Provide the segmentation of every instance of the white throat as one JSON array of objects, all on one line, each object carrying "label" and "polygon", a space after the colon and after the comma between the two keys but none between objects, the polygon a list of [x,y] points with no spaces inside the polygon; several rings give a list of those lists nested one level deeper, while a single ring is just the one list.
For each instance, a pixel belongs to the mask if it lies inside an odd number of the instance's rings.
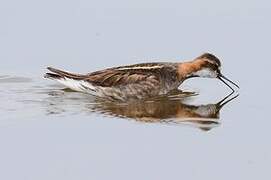
[{"label": "white throat", "polygon": [[206,78],[216,78],[217,76],[216,72],[213,71],[208,68],[204,68],[196,72],[192,73],[192,75],[201,77]]}]

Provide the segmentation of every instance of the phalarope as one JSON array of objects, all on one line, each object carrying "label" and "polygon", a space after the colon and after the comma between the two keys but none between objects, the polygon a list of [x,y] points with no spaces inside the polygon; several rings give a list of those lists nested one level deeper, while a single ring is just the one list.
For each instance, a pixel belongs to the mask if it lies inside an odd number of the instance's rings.
[{"label": "phalarope", "polygon": [[99,97],[111,99],[125,101],[132,99],[144,99],[161,95],[164,95],[176,89],[187,79],[195,77],[212,78],[217,78],[229,87],[233,91],[235,90],[225,81],[227,81],[239,88],[237,84],[225,77],[221,72],[221,62],[217,57],[209,53],[205,53],[189,62],[175,63],[162,62],[160,63],[144,63],[110,68],[86,74],[76,74],[49,67],[48,66],[49,73],[46,73],[44,77],[55,80],[73,90],[88,93]]}]

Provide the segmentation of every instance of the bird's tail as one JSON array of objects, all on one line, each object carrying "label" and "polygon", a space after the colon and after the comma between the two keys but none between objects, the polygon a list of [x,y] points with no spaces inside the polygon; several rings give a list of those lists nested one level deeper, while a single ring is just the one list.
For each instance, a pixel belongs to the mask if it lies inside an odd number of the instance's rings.
[{"label": "bird's tail", "polygon": [[46,73],[44,76],[46,78],[58,81],[58,82],[67,87],[73,90],[78,91],[85,92],[93,94],[95,94],[96,90],[96,89],[90,82],[86,81],[87,76],[85,75],[77,74],[64,71],[50,67],[46,68],[51,72]]},{"label": "bird's tail", "polygon": [[44,77],[47,78],[55,80],[64,79],[66,78],[71,79],[78,80],[82,80],[87,77],[86,76],[86,75],[77,74],[68,72],[54,68],[50,67],[46,68],[51,72],[45,74]]}]

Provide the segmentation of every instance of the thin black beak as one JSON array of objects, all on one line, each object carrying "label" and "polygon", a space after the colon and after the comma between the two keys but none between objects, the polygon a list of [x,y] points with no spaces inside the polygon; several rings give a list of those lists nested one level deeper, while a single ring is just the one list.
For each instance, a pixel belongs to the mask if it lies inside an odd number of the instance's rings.
[{"label": "thin black beak", "polygon": [[217,78],[220,80],[226,85],[234,92],[235,91],[226,81],[230,82],[232,84],[238,88],[240,88],[237,84],[232,81],[220,73]]}]

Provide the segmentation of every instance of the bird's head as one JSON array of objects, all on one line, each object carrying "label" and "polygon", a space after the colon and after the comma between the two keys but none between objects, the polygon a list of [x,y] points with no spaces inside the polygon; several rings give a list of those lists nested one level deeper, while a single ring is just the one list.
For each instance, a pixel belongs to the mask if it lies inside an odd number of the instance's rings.
[{"label": "bird's head", "polygon": [[205,53],[200,56],[196,58],[193,62],[194,63],[196,68],[194,68],[194,71],[189,75],[196,77],[213,78],[217,78],[221,73],[221,63],[219,59],[215,56],[209,53]]},{"label": "bird's head", "polygon": [[235,86],[239,88],[239,86],[235,83],[226,77],[221,73],[221,63],[219,59],[214,55],[209,53],[204,53],[191,62],[183,65],[185,66],[182,66],[189,71],[186,72],[186,77],[189,78],[194,77],[213,78],[217,78],[225,84],[233,91],[235,90],[226,82],[229,82]]}]

